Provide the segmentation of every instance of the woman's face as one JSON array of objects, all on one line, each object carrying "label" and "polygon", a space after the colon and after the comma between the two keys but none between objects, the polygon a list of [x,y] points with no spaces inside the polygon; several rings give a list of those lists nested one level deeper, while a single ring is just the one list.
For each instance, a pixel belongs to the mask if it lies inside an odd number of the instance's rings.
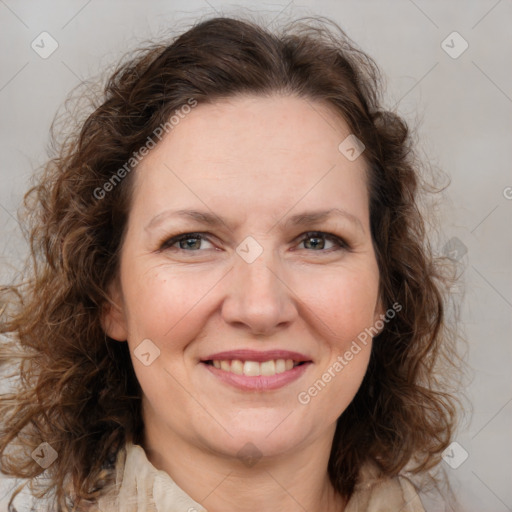
[{"label": "woman's face", "polygon": [[[264,455],[282,454],[323,438],[332,440],[336,420],[353,399],[367,368],[372,343],[352,342],[382,314],[378,301],[379,273],[370,235],[368,198],[363,157],[349,160],[338,147],[350,133],[349,127],[326,106],[294,97],[244,97],[196,106],[143,160],[135,172],[133,200],[121,255],[119,284],[111,293],[120,310],[109,312],[103,322],[110,337],[128,342],[135,371],[143,391],[143,418],[148,432],[160,432],[165,436],[214,453],[235,456],[249,441]],[[327,211],[332,214],[315,219],[309,214]],[[193,210],[202,214],[179,214],[178,211]],[[170,240],[180,234],[188,234],[182,241]]]}]

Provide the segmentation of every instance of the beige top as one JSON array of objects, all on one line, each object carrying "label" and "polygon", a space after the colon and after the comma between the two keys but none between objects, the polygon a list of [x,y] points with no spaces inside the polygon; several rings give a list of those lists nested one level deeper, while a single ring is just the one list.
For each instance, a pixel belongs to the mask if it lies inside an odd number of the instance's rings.
[{"label": "beige top", "polygon": [[[115,487],[108,493],[99,499],[97,510],[101,512],[208,512],[205,508],[195,501],[177,485],[167,473],[154,467],[149,461],[142,446],[127,443],[125,449],[119,451],[116,463]],[[347,505],[344,512],[425,512],[419,497],[410,481],[406,478],[401,476],[391,479],[378,478],[378,469],[373,466],[366,466],[361,473],[362,478]]]}]

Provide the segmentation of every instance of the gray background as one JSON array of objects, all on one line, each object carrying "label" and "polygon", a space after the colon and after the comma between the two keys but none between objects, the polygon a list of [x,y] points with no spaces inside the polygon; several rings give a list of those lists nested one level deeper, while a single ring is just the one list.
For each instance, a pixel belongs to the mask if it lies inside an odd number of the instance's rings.
[{"label": "gray background", "polygon": [[[255,12],[276,24],[298,16],[319,14],[334,18],[366,52],[375,58],[386,78],[386,106],[398,105],[399,112],[418,129],[420,156],[449,175],[452,185],[443,193],[440,207],[441,233],[434,243],[439,253],[448,252],[463,265],[464,302],[461,309],[463,333],[467,339],[473,378],[467,391],[474,408],[472,418],[469,413],[456,437],[458,444],[449,455],[452,466],[461,461],[466,450],[468,457],[456,470],[443,462],[464,511],[512,511],[512,444],[510,435],[512,420],[511,346],[510,341],[512,294],[510,218],[512,210],[512,136],[512,76],[510,72],[512,5],[511,0],[453,1],[398,0],[394,1],[363,1],[241,2],[234,4],[217,0],[162,1],[80,0],[26,1],[0,0],[0,114],[0,165],[0,273],[3,282],[19,264],[25,252],[15,214],[33,169],[44,161],[50,123],[69,92],[84,79],[95,75],[143,40],[185,30],[196,18],[216,14]],[[30,46],[45,30],[59,43],[56,51],[44,60]],[[470,46],[455,59],[443,50],[442,42],[456,30]],[[462,41],[452,37],[445,44],[452,46],[452,53],[461,49]],[[428,511],[444,510],[444,505],[431,503]],[[0,501],[7,485],[5,478],[0,489]]]}]

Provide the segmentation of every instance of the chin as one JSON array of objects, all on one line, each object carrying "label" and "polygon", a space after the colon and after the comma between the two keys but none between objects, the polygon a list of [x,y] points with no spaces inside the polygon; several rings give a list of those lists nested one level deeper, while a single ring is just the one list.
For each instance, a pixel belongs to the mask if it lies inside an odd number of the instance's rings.
[{"label": "chin", "polygon": [[[281,413],[272,416],[272,421],[259,421],[255,419],[246,423],[238,421],[236,426],[232,424],[231,426],[225,425],[227,432],[223,429],[215,431],[220,435],[214,437],[211,430],[201,433],[202,442],[213,451],[224,454],[224,456],[242,458],[254,456],[277,456],[285,454],[294,450],[309,438],[311,434],[304,423],[295,419],[289,423],[285,418],[289,413]],[[291,413],[290,419],[295,415]]]},{"label": "chin", "polygon": [[267,436],[267,432],[255,432],[249,433],[245,431],[235,435],[226,442],[219,440],[215,445],[213,439],[207,439],[208,444],[210,445],[212,450],[225,456],[240,459],[242,463],[248,466],[252,466],[252,462],[258,460],[262,457],[278,457],[294,451],[301,442],[288,436],[271,439]]}]

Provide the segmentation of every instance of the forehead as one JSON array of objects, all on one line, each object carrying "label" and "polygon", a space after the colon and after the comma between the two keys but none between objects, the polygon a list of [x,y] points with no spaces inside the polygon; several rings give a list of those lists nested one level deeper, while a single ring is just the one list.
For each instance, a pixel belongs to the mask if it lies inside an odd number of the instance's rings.
[{"label": "forehead", "polygon": [[[218,143],[233,144],[229,151],[235,154],[245,153],[254,150],[263,156],[269,156],[272,151],[284,151],[314,155],[320,151],[336,154],[340,137],[344,138],[350,134],[350,130],[344,119],[327,103],[294,96],[256,96],[244,95],[195,106],[179,123],[168,136],[175,139],[175,148],[183,158],[198,156],[196,149],[206,150],[213,155],[226,156],[225,146]],[[179,141],[184,138],[188,139],[187,145],[177,148]],[[208,138],[200,140],[193,136],[199,133],[203,135],[208,134]],[[304,146],[304,142],[308,142],[308,146]]]},{"label": "forehead", "polygon": [[339,157],[338,145],[351,133],[348,125],[338,112],[329,104],[306,98],[279,95],[265,96],[242,95],[209,103],[201,103],[190,109],[188,113],[175,118],[176,124],[144,161],[142,167],[161,156],[182,162],[195,161],[202,158],[214,163],[218,160],[228,164],[236,158],[246,163],[250,159],[276,159],[284,153],[291,159],[295,156],[306,157],[310,160],[330,159]]},{"label": "forehead", "polygon": [[213,210],[213,204],[225,210],[232,208],[233,215],[237,215],[236,207],[247,210],[249,208],[280,212],[299,201],[307,201],[307,207],[339,207],[358,210],[361,215],[366,202],[366,172],[363,157],[350,162],[340,151],[338,146],[351,132],[344,120],[327,104],[303,98],[276,95],[271,97],[242,96],[193,107],[143,160],[137,169],[134,199],[142,199],[147,205],[149,197],[154,210],[168,206],[170,202],[176,207],[205,206]]}]

